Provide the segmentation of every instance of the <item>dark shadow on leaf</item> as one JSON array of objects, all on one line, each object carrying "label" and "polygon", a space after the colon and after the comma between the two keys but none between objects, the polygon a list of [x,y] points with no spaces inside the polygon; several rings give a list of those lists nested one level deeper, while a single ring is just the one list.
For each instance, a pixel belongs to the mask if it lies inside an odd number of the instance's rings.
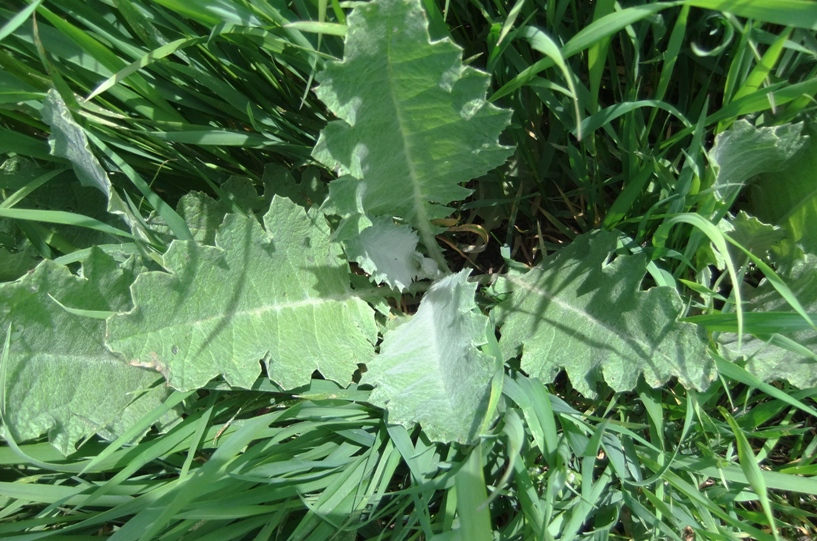
[{"label": "dark shadow on leaf", "polygon": [[[235,271],[237,264],[241,271],[229,273],[232,279],[230,282],[231,292],[227,305],[223,307],[222,315],[216,325],[210,332],[193,357],[200,355],[205,348],[229,326],[239,306],[247,284],[247,271],[250,267],[251,248],[254,242],[253,237],[254,228],[261,227],[253,217],[247,218],[237,215],[233,215],[233,220],[251,220],[256,223],[249,223],[243,229],[243,237],[239,240],[240,246],[233,245],[229,247],[232,253],[240,250],[241,255],[238,265],[234,260],[231,264],[233,268],[223,258],[225,271]],[[233,238],[233,243],[237,240]]]}]

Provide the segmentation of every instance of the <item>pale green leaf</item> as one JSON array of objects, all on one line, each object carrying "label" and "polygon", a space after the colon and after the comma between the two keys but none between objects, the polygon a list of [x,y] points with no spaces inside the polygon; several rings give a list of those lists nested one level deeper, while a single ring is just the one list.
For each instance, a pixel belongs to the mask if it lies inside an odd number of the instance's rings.
[{"label": "pale green leaf", "polygon": [[[227,214],[237,209],[249,215],[268,209],[269,201],[271,195],[267,198],[259,196],[250,179],[243,177],[232,177],[219,187],[221,197],[217,200],[202,192],[194,191],[188,192],[179,199],[176,210],[179,216],[183,218],[195,241],[204,244],[214,245],[216,232]],[[164,226],[161,232],[168,233],[170,229]]]},{"label": "pale green leaf", "polygon": [[35,249],[29,243],[21,250],[11,252],[5,247],[0,246],[0,282],[15,280],[31,269],[34,268],[40,259]]},{"label": "pale green leaf", "polygon": [[260,373],[260,361],[265,361],[270,379],[287,389],[307,384],[314,370],[319,370],[324,376],[345,385],[350,383],[358,364],[370,361],[377,332],[371,308],[350,289],[350,273],[339,246],[329,243],[329,231],[321,216],[307,213],[289,200],[275,197],[264,219],[266,230],[253,218],[229,214],[215,236],[215,246],[204,246],[191,241],[174,241],[164,258],[166,272],[142,273],[132,287],[135,308],[132,312],[112,317],[108,323],[108,344],[135,365],[151,367],[163,373],[172,387],[182,390],[196,389],[220,374],[232,385],[250,388]]},{"label": "pale green leaf", "polygon": [[231,208],[230,203],[215,200],[205,193],[192,190],[180,198],[176,210],[186,223],[195,241],[201,244],[214,245],[216,232]]},{"label": "pale green leaf", "polygon": [[369,363],[361,381],[375,386],[370,397],[371,403],[387,409],[389,422],[402,424],[408,428],[419,422],[427,436],[434,441],[450,441],[469,442],[477,436],[488,404],[491,378],[495,375],[492,360],[477,348],[485,342],[487,318],[478,311],[474,299],[476,285],[467,283],[468,271],[462,271],[436,282],[426,293],[417,312],[409,321],[386,333],[378,355]]},{"label": "pale green leaf", "polygon": [[[798,331],[779,335],[746,336],[739,350],[736,335],[732,333],[721,333],[717,339],[721,343],[724,356],[732,361],[743,357],[747,362],[746,369],[764,381],[773,381],[783,379],[800,388],[817,386],[817,333],[810,327]],[[810,255],[795,262],[785,281],[806,311],[813,314],[817,312],[817,256]],[[764,280],[757,288],[745,291],[746,311],[761,314],[769,312],[792,312],[789,303],[783,299],[770,282]]]},{"label": "pale green leaf", "polygon": [[408,226],[395,224],[390,218],[375,218],[371,227],[364,229],[361,234],[346,242],[346,252],[350,259],[356,261],[376,284],[386,283],[391,287],[400,291],[405,290],[415,278],[436,278],[438,270],[434,261],[426,258],[416,250],[418,238],[415,232]]},{"label": "pale green leaf", "polygon": [[736,242],[756,255],[764,257],[767,252],[786,239],[787,235],[785,230],[780,227],[765,223],[741,210],[736,216],[728,218],[719,222],[718,227]]},{"label": "pale green leaf", "polygon": [[668,287],[654,287],[646,291],[641,290],[640,284],[646,273],[647,261],[643,255],[615,255],[617,235],[613,232],[598,231],[577,237],[573,242],[526,273],[514,271],[494,284],[493,293],[503,299],[495,310],[501,334],[500,346],[506,358],[514,357],[522,348],[522,370],[547,382],[551,382],[562,368],[566,370],[575,388],[587,396],[595,396],[595,387],[602,378],[616,391],[626,391],[634,387],[641,374],[651,386],[658,387],[674,376],[687,387],[704,390],[714,375],[711,361],[706,352],[706,340],[703,332],[694,325],[676,321],[683,311],[683,302],[675,290]]},{"label": "pale green leaf", "polygon": [[363,200],[367,187],[366,183],[347,175],[332,182],[328,187],[329,195],[320,210],[328,215],[335,215],[343,217],[333,234],[333,241],[343,241],[355,238],[365,229],[372,225],[372,219],[367,215],[363,205]]},{"label": "pale green leaf", "polygon": [[121,216],[131,227],[136,221],[129,208],[114,190],[107,174],[91,151],[88,140],[83,130],[74,120],[68,108],[60,95],[55,89],[50,89],[43,104],[42,113],[43,120],[51,127],[52,132],[49,138],[49,144],[53,155],[68,159],[72,164],[75,172],[82,185],[95,188],[104,195],[108,203],[108,211]]},{"label": "pale green leaf", "polygon": [[[817,253],[817,176],[817,150],[813,140],[817,132],[817,124],[810,124],[807,131],[810,137],[801,136],[801,143],[808,142],[808,146],[802,151],[782,165],[779,171],[760,175],[748,192],[750,208],[761,220],[781,226],[788,232],[792,243],[796,244],[805,253]],[[777,252],[783,256],[791,256],[792,250],[784,246]]]},{"label": "pale green leaf", "polygon": [[73,315],[59,306],[51,297],[68,307],[89,310],[115,311],[129,309],[130,297],[128,288],[134,278],[128,265],[121,266],[100,250],[92,250],[82,269],[82,276],[74,275],[65,267],[46,260],[19,281],[0,285],[0,330],[4,336],[11,325],[10,346],[6,364],[3,368],[4,419],[5,427],[17,441],[35,438],[47,432],[51,442],[65,454],[72,452],[77,441],[95,433],[110,438],[121,434],[146,413],[158,405],[166,391],[160,386],[150,389],[158,380],[155,373],[127,365],[122,358],[104,347],[105,321]]},{"label": "pale green leaf", "polygon": [[[260,196],[256,188],[249,178],[238,176],[231,177],[219,187],[223,196],[242,211],[247,214],[258,213],[260,214],[266,212],[272,197],[271,193]],[[283,198],[286,195],[280,194]]]},{"label": "pale green leaf", "polygon": [[719,167],[715,184],[715,193],[723,200],[728,201],[743,188],[747,181],[762,173],[781,170],[786,161],[796,154],[808,142],[802,135],[802,124],[757,128],[745,120],[739,120],[728,130],[718,135],[711,153],[712,157]]},{"label": "pale green leaf", "polygon": [[313,152],[314,158],[341,173],[365,181],[364,207],[370,215],[400,216],[417,229],[423,242],[432,251],[436,245],[431,220],[447,216],[451,212],[445,205],[465,197],[471,192],[459,184],[481,175],[504,162],[513,149],[498,144],[498,136],[509,122],[510,111],[499,109],[484,100],[490,77],[484,73],[462,65],[462,50],[448,38],[431,43],[425,12],[419,0],[376,0],[356,7],[349,16],[344,59],[330,64],[318,76],[318,96],[338,118],[323,130]]},{"label": "pale green leaf", "polygon": [[[195,240],[200,243],[214,245],[216,232],[227,214],[239,210],[248,215],[260,214],[267,211],[273,194],[270,190],[270,185],[266,176],[268,171],[274,170],[279,177],[285,174],[291,179],[290,173],[282,168],[267,166],[265,172],[266,193],[261,197],[251,180],[245,177],[233,176],[221,185],[217,187],[219,191],[219,199],[214,199],[205,193],[196,191],[188,192],[180,198],[175,211],[183,218]],[[165,225],[160,232],[169,233],[169,229]],[[284,194],[275,192],[280,196],[289,197]]]},{"label": "pale green leaf", "polygon": [[296,179],[290,170],[276,164],[269,164],[265,166],[262,180],[265,186],[265,198],[271,198],[273,194],[288,198],[302,206],[308,208],[314,205],[320,205],[326,197],[328,188],[320,176],[321,169],[311,165],[302,171],[300,179]]}]

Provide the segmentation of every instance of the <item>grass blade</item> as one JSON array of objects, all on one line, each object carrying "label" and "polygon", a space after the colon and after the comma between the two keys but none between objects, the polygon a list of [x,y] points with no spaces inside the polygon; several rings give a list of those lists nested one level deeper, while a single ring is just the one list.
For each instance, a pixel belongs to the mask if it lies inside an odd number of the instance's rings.
[{"label": "grass blade", "polygon": [[35,0],[9,20],[0,29],[0,42],[20,27],[36,10],[43,1],[44,0]]},{"label": "grass blade", "polygon": [[482,445],[480,444],[472,448],[465,463],[456,475],[455,480],[457,495],[457,506],[459,517],[459,523],[460,539],[472,541],[493,541],[493,535],[491,525],[490,511],[487,505],[487,494],[485,488],[485,481],[482,469]]},{"label": "grass blade", "polygon": [[745,435],[734,419],[723,407],[720,408],[721,413],[727,421],[736,437],[739,461],[742,469],[750,485],[757,495],[770,526],[775,540],[779,541],[780,539],[771,508],[767,492],[767,488],[761,471],[751,447]]}]

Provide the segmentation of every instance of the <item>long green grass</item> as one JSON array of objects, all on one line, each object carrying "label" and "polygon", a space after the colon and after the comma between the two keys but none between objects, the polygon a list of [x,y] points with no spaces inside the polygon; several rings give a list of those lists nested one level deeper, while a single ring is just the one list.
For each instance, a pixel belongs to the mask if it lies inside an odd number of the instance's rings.
[{"label": "long green grass", "polygon": [[[704,393],[673,384],[655,390],[643,381],[634,392],[621,394],[604,387],[593,401],[577,393],[563,374],[547,385],[507,366],[501,418],[474,448],[432,443],[423,432],[390,425],[383,411],[368,405],[369,390],[315,379],[310,387],[285,394],[262,378],[251,391],[236,391],[217,381],[194,393],[172,393],[164,404],[115,441],[93,438],[67,458],[45,441],[7,442],[0,448],[0,537],[10,539],[317,540],[662,539],[817,539],[817,389],[797,389],[786,382],[763,382],[740,364],[716,357],[719,376]],[[452,37],[465,51],[466,62],[492,75],[492,101],[515,111],[505,138],[518,149],[509,164],[471,183],[475,194],[458,208],[440,239],[452,268],[472,267],[484,282],[509,264],[532,265],[592,228],[619,229],[630,251],[646,251],[653,261],[647,283],[676,286],[690,301],[690,317],[714,332],[787,333],[806,324],[802,318],[770,313],[743,314],[731,284],[760,280],[769,255],[731,250],[733,266],[714,271],[713,238],[726,246],[722,229],[704,229],[743,207],[746,193],[734,192],[727,203],[715,196],[711,151],[715,137],[744,117],[769,126],[814,118],[817,87],[817,5],[805,0],[734,2],[700,0],[672,3],[548,0],[427,2],[432,38]],[[94,244],[157,261],[172,238],[185,238],[183,223],[173,209],[180,196],[197,189],[229,201],[222,187],[230,177],[247,177],[262,192],[268,168],[285,167],[304,188],[333,178],[309,159],[311,149],[329,116],[310,88],[326,59],[340,58],[347,3],[334,1],[183,0],[56,0],[0,6],[0,150],[7,155],[0,176],[0,280],[13,281],[45,258],[73,265]],[[66,160],[50,154],[42,103],[51,87],[59,91],[124,198],[123,207],[140,221],[140,235],[129,235],[94,190],[80,188]],[[416,300],[407,295],[399,303],[409,313]],[[171,409],[182,415],[167,423]]]}]

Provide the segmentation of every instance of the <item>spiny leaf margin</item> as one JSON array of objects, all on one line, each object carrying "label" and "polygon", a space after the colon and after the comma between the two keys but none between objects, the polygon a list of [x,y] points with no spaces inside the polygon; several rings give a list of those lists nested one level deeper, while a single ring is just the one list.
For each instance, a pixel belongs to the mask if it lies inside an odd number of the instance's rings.
[{"label": "spiny leaf margin", "polygon": [[265,362],[270,379],[286,390],[307,384],[316,369],[326,377],[344,385],[351,383],[354,371],[371,358],[377,333],[372,309],[349,288],[350,273],[339,246],[329,242],[329,231],[320,214],[307,212],[289,200],[275,196],[264,218],[266,230],[254,218],[229,213],[218,230],[213,247],[190,241],[174,241],[163,259],[168,272],[158,271],[142,273],[132,286],[134,310],[108,319],[107,344],[134,365],[150,367],[164,374],[170,386],[182,391],[200,388],[219,374],[232,386],[250,388],[260,373],[259,361]]},{"label": "spiny leaf margin", "polygon": [[707,352],[705,333],[692,324],[678,322],[684,308],[677,290],[664,286],[642,291],[639,286],[647,271],[645,255],[615,255],[618,233],[599,230],[579,236],[570,244],[525,273],[514,271],[498,279],[490,293],[503,300],[493,309],[501,334],[500,346],[506,359],[516,356],[522,348],[521,368],[544,382],[551,382],[562,368],[566,370],[574,387],[587,397],[596,397],[596,386],[602,379],[616,391],[632,390],[641,374],[652,387],[658,387],[675,375],[684,386],[704,390],[714,376],[713,363]]},{"label": "spiny leaf margin", "polygon": [[[489,78],[487,74],[461,64],[462,50],[448,38],[431,43],[426,14],[419,0],[377,0],[354,8],[349,17],[343,62],[330,62],[318,76],[317,95],[339,119],[329,123],[321,133],[312,157],[343,175],[348,175],[367,184],[362,205],[371,216],[400,216],[418,230],[427,250],[437,251],[432,221],[447,216],[451,211],[446,205],[466,197],[471,191],[460,185],[505,162],[513,148],[498,144],[498,137],[510,121],[510,111],[500,109],[485,101]],[[437,263],[443,265],[441,255],[437,253]]]}]

